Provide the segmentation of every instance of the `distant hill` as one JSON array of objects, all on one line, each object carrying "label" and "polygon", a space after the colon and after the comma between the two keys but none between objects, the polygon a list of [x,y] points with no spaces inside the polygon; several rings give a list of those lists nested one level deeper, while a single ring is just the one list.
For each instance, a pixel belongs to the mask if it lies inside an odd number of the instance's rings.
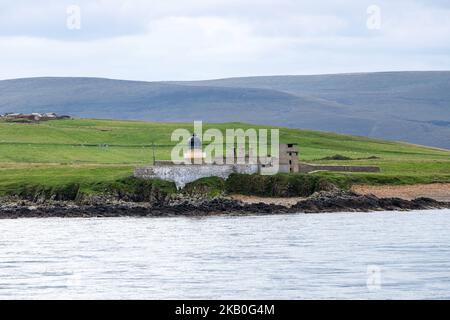
[{"label": "distant hill", "polygon": [[236,121],[329,131],[348,134],[402,141],[450,149],[450,72],[386,72],[379,73],[344,74],[309,76],[281,76],[234,78],[217,80],[185,82],[144,82],[88,78],[32,78],[0,81],[0,112],[54,112],[82,117],[124,119],[135,119],[159,121],[182,121],[203,120],[209,122],[225,122]]}]

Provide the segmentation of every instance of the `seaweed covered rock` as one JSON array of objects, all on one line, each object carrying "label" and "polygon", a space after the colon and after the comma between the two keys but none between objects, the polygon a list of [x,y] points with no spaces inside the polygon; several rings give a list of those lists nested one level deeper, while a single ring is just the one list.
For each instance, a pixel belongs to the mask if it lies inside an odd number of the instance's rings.
[{"label": "seaweed covered rock", "polygon": [[421,198],[410,201],[399,198],[379,198],[373,195],[361,195],[354,192],[339,190],[333,191],[317,192],[307,199],[299,202],[290,209],[294,211],[310,213],[327,212],[352,212],[356,211],[360,212],[377,211],[395,211],[416,210],[450,208],[450,203],[444,202],[439,202],[435,200],[426,198]]},{"label": "seaweed covered rock", "polygon": [[41,217],[116,217],[127,216],[140,217],[183,216],[231,215],[301,213],[344,212],[362,212],[388,210],[402,211],[411,210],[433,209],[450,208],[450,202],[441,202],[426,198],[420,198],[410,201],[398,198],[379,198],[373,195],[361,195],[351,192],[339,190],[335,191],[320,191],[290,207],[279,205],[263,203],[246,203],[236,200],[224,198],[205,199],[199,198],[194,201],[187,197],[178,201],[164,199],[152,202],[129,202],[121,200],[107,201],[100,201],[88,203],[79,203],[63,201],[49,201],[40,203],[24,200],[19,200],[12,198],[0,200],[0,218]]}]

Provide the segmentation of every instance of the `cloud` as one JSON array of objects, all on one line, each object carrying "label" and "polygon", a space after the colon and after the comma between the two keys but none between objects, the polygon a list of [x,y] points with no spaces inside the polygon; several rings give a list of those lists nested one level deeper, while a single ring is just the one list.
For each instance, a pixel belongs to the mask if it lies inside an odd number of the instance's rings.
[{"label": "cloud", "polygon": [[[450,58],[450,6],[443,1],[376,1],[381,9],[382,24],[380,30],[370,30],[366,28],[367,8],[373,1],[318,0],[313,2],[293,0],[202,0],[128,1],[124,0],[34,1],[17,0],[6,4],[0,4],[0,73],[1,79],[34,76],[88,76],[148,80],[172,80],[213,78],[233,76],[278,74],[302,74],[394,70],[437,70],[448,69]],[[66,26],[67,6],[75,3],[81,8],[81,30],[69,30]]]}]

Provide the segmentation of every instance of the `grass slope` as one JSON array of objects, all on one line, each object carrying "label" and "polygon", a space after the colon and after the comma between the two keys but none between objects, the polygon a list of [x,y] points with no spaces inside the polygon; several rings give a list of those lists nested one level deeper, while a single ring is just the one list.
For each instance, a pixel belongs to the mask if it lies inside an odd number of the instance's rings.
[{"label": "grass slope", "polygon": [[[9,194],[27,186],[43,185],[48,186],[59,186],[76,183],[86,190],[97,190],[96,185],[115,181],[131,175],[135,166],[151,163],[152,155],[151,143],[156,145],[156,159],[169,159],[171,150],[174,143],[170,141],[171,132],[178,128],[192,129],[192,124],[184,123],[157,123],[145,122],[81,119],[52,121],[35,124],[20,124],[0,121],[0,195]],[[355,183],[388,184],[450,182],[450,151],[408,144],[376,140],[367,138],[305,130],[281,128],[281,142],[295,142],[299,143],[301,160],[317,163],[371,165],[379,165],[383,171],[377,174],[351,173],[316,173],[343,186]],[[204,125],[204,130],[214,127],[223,130],[227,128],[267,128],[267,127],[238,123]],[[319,160],[337,154],[358,160]],[[374,159],[364,159],[370,157],[378,157]]]}]

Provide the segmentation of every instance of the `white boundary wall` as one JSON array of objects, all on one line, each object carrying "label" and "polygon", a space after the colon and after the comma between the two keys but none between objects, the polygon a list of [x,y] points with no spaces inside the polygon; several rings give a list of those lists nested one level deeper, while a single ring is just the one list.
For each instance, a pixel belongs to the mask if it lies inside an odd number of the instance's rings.
[{"label": "white boundary wall", "polygon": [[156,178],[175,182],[178,189],[183,188],[187,183],[192,182],[201,178],[215,176],[225,179],[233,173],[237,173],[250,174],[259,173],[259,165],[253,164],[236,165],[238,164],[228,165],[178,165],[171,164],[167,165],[160,165],[136,168],[134,174],[135,177],[145,179],[154,179]]}]

